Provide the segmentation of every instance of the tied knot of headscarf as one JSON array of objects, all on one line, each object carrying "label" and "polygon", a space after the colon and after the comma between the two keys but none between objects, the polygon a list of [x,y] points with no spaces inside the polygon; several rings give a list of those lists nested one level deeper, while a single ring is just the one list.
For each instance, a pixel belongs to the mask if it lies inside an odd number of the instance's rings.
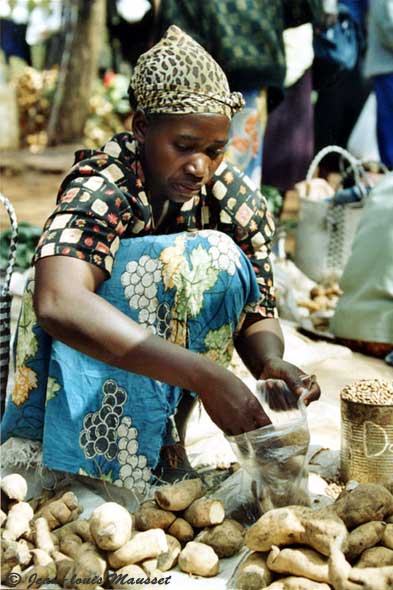
[{"label": "tied knot of headscarf", "polygon": [[137,102],[137,106],[147,113],[176,114],[211,113],[222,114],[230,118],[244,107],[244,100],[240,92],[230,92],[228,81],[222,69],[203,47],[176,26],[171,26],[158,44],[139,57],[130,83],[130,87]]}]

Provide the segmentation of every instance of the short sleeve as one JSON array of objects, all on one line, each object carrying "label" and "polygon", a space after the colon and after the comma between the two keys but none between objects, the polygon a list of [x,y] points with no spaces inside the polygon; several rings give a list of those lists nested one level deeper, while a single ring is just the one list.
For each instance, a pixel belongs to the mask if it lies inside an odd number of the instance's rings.
[{"label": "short sleeve", "polygon": [[261,294],[261,299],[258,311],[264,317],[277,317],[276,302],[274,291],[272,263],[270,259],[271,243],[275,230],[274,220],[268,209],[266,200],[250,179],[230,164],[225,162],[218,169],[210,184],[209,191],[219,204],[218,223],[217,229],[229,235],[248,257],[253,267]]},{"label": "short sleeve", "polygon": [[131,206],[126,194],[117,183],[123,176],[121,167],[110,161],[109,157],[101,156],[101,163],[94,158],[76,164],[60,187],[57,206],[45,225],[34,256],[34,262],[48,256],[69,256],[84,260],[104,270],[110,277],[115,255],[119,246],[121,236],[125,231],[132,216]]}]

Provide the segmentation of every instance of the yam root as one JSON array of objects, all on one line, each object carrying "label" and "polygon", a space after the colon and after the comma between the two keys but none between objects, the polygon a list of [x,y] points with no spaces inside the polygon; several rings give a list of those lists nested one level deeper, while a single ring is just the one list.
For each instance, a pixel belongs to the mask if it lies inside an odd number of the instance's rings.
[{"label": "yam root", "polygon": [[329,581],[332,587],[336,590],[349,590],[347,587],[349,573],[352,569],[350,564],[346,559],[342,549],[343,543],[341,539],[336,539],[331,545],[328,563],[329,567]]},{"label": "yam root", "polygon": [[127,565],[138,563],[150,558],[154,558],[168,551],[168,545],[165,533],[162,529],[152,529],[148,531],[138,533],[130,540],[117,550],[108,554],[108,562],[113,569],[117,569]]},{"label": "yam root", "polygon": [[28,488],[27,483],[24,477],[19,474],[15,473],[16,474],[10,474],[6,476],[2,479],[0,484],[2,492],[5,493],[10,500],[16,500],[20,502],[24,501],[26,497]]},{"label": "yam root", "polygon": [[182,543],[186,543],[194,539],[194,531],[191,525],[184,519],[179,517],[174,521],[167,530],[167,533],[175,537]]},{"label": "yam root", "polygon": [[[107,566],[106,560],[99,554],[95,547],[89,543],[85,543],[81,545],[79,552],[74,561],[73,567],[70,570],[66,579],[67,580],[65,585],[72,588],[77,588],[80,590],[93,590],[98,584],[102,584],[105,578]],[[81,584],[76,582],[77,578],[81,580]]]},{"label": "yam root", "polygon": [[63,553],[74,559],[78,555],[82,541],[80,537],[74,534],[70,534],[69,536],[61,540],[59,546],[59,550]]},{"label": "yam root", "polygon": [[282,578],[274,582],[265,588],[265,590],[330,590],[330,586],[325,583],[316,582],[304,577],[297,577],[289,576],[291,577]]},{"label": "yam root", "polygon": [[25,502],[19,502],[13,505],[8,514],[3,535],[3,538],[7,540],[16,540],[30,529],[30,523],[33,517],[33,511],[30,505]]},{"label": "yam root", "polygon": [[219,571],[219,561],[218,557],[212,548],[202,543],[191,541],[184,547],[179,556],[178,564],[181,571],[188,573],[205,577],[211,577],[217,575]]},{"label": "yam root", "polygon": [[114,502],[108,502],[103,504],[94,510],[90,519],[90,531],[93,538],[98,547],[104,550],[114,551],[129,541],[131,537],[132,527],[132,523],[131,516],[127,510],[122,506]]},{"label": "yam root", "polygon": [[182,481],[168,486],[163,486],[155,492],[155,499],[159,506],[163,509],[176,512],[185,510],[197,499],[203,497],[203,483],[199,478]]},{"label": "yam root", "polygon": [[198,536],[198,541],[206,544],[212,547],[219,558],[230,557],[238,553],[243,546],[244,542],[243,533],[236,522],[230,519],[225,519],[222,523],[205,529]]},{"label": "yam root", "polygon": [[310,291],[310,295],[313,299],[317,297],[324,296],[326,295],[326,290],[323,286],[319,285],[315,285]]},{"label": "yam root", "polygon": [[40,565],[33,565],[22,571],[20,581],[15,588],[24,590],[28,587],[30,589],[34,589],[38,588],[42,586],[44,580],[50,579],[54,579],[56,575],[56,567],[53,561],[46,566]]},{"label": "yam root", "polygon": [[53,573],[52,577],[54,577],[56,573],[56,569],[55,567],[53,558],[45,551],[37,548],[30,551],[33,555],[34,564],[41,566],[46,567],[50,566],[50,568]]},{"label": "yam root", "polygon": [[393,513],[393,496],[384,486],[376,484],[361,484],[350,492],[344,491],[331,507],[344,522],[350,531],[360,525],[370,521],[383,521],[385,516]]},{"label": "yam root", "polygon": [[380,521],[372,521],[358,526],[348,535],[344,551],[347,559],[351,561],[367,549],[375,546],[383,537],[387,525]]},{"label": "yam root", "polygon": [[305,548],[285,548],[281,549],[274,545],[267,559],[267,565],[271,571],[284,574],[289,574],[302,577],[306,577],[317,582],[329,582],[329,574],[328,559],[323,557],[313,549]]},{"label": "yam root", "polygon": [[381,540],[381,544],[386,547],[390,549],[393,549],[393,524],[387,524],[382,537]]},{"label": "yam root", "polygon": [[393,479],[388,482],[384,483],[384,488],[385,486],[387,490],[388,489],[389,492],[393,494]]},{"label": "yam root", "polygon": [[51,557],[46,552],[39,549],[32,550],[34,560],[34,564],[21,572],[21,579],[16,588],[39,588],[44,582],[42,581],[50,579],[53,580],[56,576],[56,565]]},{"label": "yam root", "polygon": [[239,590],[259,590],[265,587],[272,582],[273,577],[271,572],[267,566],[266,560],[267,558],[267,553],[262,553],[254,552],[249,555],[239,566],[235,573],[235,587]]},{"label": "yam root", "polygon": [[352,568],[352,569],[349,575],[347,586],[344,590],[375,590],[379,589],[388,590],[393,590],[393,567],[391,566],[384,567],[366,568]]},{"label": "yam root", "polygon": [[32,554],[24,542],[20,541],[9,541],[3,540],[1,544],[2,555],[1,556],[1,581],[5,582],[8,576],[16,565],[20,565],[21,567],[25,567],[32,561]]},{"label": "yam root", "polygon": [[393,550],[385,547],[380,546],[376,546],[368,549],[363,552],[360,558],[354,566],[358,568],[379,567],[388,566],[393,566]]},{"label": "yam root", "polygon": [[320,310],[320,305],[315,302],[312,300],[301,300],[296,302],[299,307],[303,307],[307,309],[311,312],[315,312]]},{"label": "yam root", "polygon": [[222,523],[225,517],[224,505],[222,501],[203,497],[202,498],[195,500],[187,509],[184,513],[184,519],[193,527],[198,528],[202,528]]},{"label": "yam root", "polygon": [[145,531],[154,528],[160,528],[164,530],[168,529],[172,523],[176,520],[176,515],[169,511],[164,510],[156,505],[156,507],[150,505],[146,505],[141,507],[138,511],[134,513],[136,530]]},{"label": "yam root", "polygon": [[174,567],[177,563],[179,555],[181,551],[181,545],[179,541],[174,537],[170,535],[166,534],[166,538],[168,546],[168,551],[157,556],[157,569],[163,572],[167,571]]},{"label": "yam root", "polygon": [[55,550],[55,546],[53,541],[51,535],[49,527],[47,520],[43,517],[38,517],[33,523],[33,534],[34,540],[36,547],[45,551],[50,554]]},{"label": "yam root", "polygon": [[60,586],[64,586],[65,581],[67,577],[70,578],[69,573],[72,568],[74,564],[74,560],[68,556],[61,552],[56,550],[52,553],[52,557],[56,565],[57,572],[56,574],[56,578]]},{"label": "yam root", "polygon": [[2,510],[0,508],[0,527],[2,527],[7,518],[7,517],[6,513]]},{"label": "yam root", "polygon": [[346,540],[347,530],[342,520],[333,512],[328,509],[322,509],[315,511],[310,508],[301,506],[290,506],[290,507],[274,509],[262,515],[256,523],[246,532],[245,543],[249,548],[255,551],[269,551],[273,545],[281,546],[297,544],[310,546],[323,555],[329,556],[330,550],[330,545],[335,539]]},{"label": "yam root", "polygon": [[144,560],[141,564],[141,565],[143,569],[149,576],[153,574],[155,572],[157,572],[158,568],[157,564],[158,562],[158,558],[150,558],[152,559]]},{"label": "yam root", "polygon": [[325,310],[328,308],[329,304],[329,299],[325,296],[327,295],[321,295],[314,298],[313,301],[318,306],[320,310]]},{"label": "yam root", "polygon": [[79,537],[85,542],[89,542],[94,543],[94,540],[91,534],[90,529],[90,521],[83,519],[79,519],[68,523],[54,530],[53,529],[53,534],[61,541],[67,537],[71,534],[75,534]]},{"label": "yam root", "polygon": [[82,509],[79,507],[78,500],[74,493],[69,491],[65,493],[58,499],[49,502],[39,509],[34,518],[43,517],[47,519],[50,530],[73,520],[77,519]]}]

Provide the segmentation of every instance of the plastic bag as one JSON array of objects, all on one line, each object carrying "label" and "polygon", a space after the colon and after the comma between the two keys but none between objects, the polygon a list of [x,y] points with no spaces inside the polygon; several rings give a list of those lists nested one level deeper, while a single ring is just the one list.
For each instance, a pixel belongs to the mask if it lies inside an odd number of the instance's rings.
[{"label": "plastic bag", "polygon": [[371,92],[365,103],[357,121],[351,133],[348,141],[347,148],[354,156],[362,160],[380,162],[380,157],[377,139],[377,106],[375,93]]},{"label": "plastic bag", "polygon": [[243,524],[253,524],[261,515],[261,511],[253,493],[253,477],[246,469],[241,468],[225,479],[218,489],[208,496],[223,501],[226,517],[234,519]]},{"label": "plastic bag", "polygon": [[[271,425],[235,436],[227,437],[242,467],[249,477],[243,477],[241,481],[242,488],[237,491],[242,498],[252,497],[254,505],[249,514],[259,516],[270,509],[294,504],[309,505],[310,501],[307,487],[308,475],[306,465],[306,456],[310,439],[305,406],[303,400],[308,390],[297,400],[283,381],[275,380],[257,382],[257,396],[264,410],[272,421]],[[281,389],[280,404],[276,403],[277,397],[277,389]]]}]

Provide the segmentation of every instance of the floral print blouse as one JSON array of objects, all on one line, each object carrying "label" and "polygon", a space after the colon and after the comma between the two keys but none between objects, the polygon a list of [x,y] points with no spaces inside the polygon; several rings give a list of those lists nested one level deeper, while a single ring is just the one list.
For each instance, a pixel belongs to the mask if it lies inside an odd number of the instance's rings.
[{"label": "floral print blouse", "polygon": [[129,132],[115,135],[101,150],[81,150],[76,153],[75,163],[60,186],[55,210],[47,220],[35,254],[34,261],[49,256],[59,255],[77,257],[101,268],[110,276],[120,239],[157,234],[165,234],[206,229],[215,229],[228,235],[245,253],[252,263],[261,293],[260,313],[264,317],[276,317],[276,311],[269,246],[274,232],[274,224],[265,200],[248,177],[228,163],[223,161],[210,181],[201,190],[199,194],[183,204],[171,203],[171,216],[155,231],[152,210],[144,185],[144,175],[138,155],[138,143]]}]

